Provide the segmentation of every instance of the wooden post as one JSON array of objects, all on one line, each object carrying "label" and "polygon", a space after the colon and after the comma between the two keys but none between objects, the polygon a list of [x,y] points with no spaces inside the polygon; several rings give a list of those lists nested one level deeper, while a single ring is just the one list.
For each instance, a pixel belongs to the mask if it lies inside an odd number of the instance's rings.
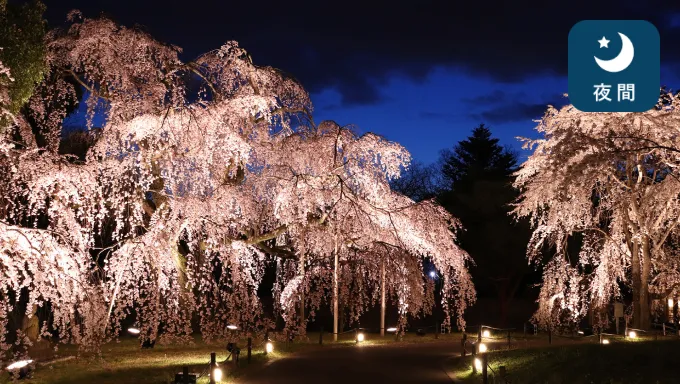
[{"label": "wooden post", "polygon": [[213,352],[211,354],[210,363],[209,382],[211,384],[216,384],[216,381],[214,377],[214,369],[216,365],[216,354],[217,353]]},{"label": "wooden post", "polygon": [[507,338],[508,344],[508,349],[512,348],[511,347],[511,332],[512,331],[508,330]]},{"label": "wooden post", "polygon": [[187,366],[183,366],[183,384],[189,384],[189,367]]},{"label": "wooden post", "polygon": [[385,263],[383,259],[381,266],[381,310],[380,329],[380,333],[381,337],[385,337],[385,325],[386,303],[386,280]]},{"label": "wooden post", "polygon": [[247,352],[247,361],[250,365],[251,360],[252,346],[252,337],[248,337],[247,343],[248,341]]},{"label": "wooden post", "polygon": [[474,344],[471,352],[472,358],[472,363],[473,373],[476,374],[477,372],[477,370],[475,362],[477,348],[477,344]]},{"label": "wooden post", "polygon": [[358,338],[358,328],[355,328],[355,343],[359,344],[358,343],[359,341]]},{"label": "wooden post", "polygon": [[525,321],[523,324],[523,333],[526,337],[527,329],[527,324]]},{"label": "wooden post", "polygon": [[334,261],[333,284],[333,323],[334,321],[333,330],[333,341],[336,342],[338,341],[338,315],[339,317],[338,308],[338,268],[339,264],[338,259],[337,240],[337,236],[336,234],[334,244]]},{"label": "wooden post", "polygon": [[268,354],[266,346],[266,344],[269,340],[268,335],[268,331],[265,331],[265,335],[264,339],[265,345],[264,354],[266,355]]},{"label": "wooden post", "polygon": [[478,336],[477,341],[478,343],[481,342],[482,336],[482,325],[480,325],[478,331]]},{"label": "wooden post", "polygon": [[323,345],[323,337],[324,329],[322,325],[320,328],[319,341],[319,345]]},{"label": "wooden post", "polygon": [[483,352],[482,357],[482,372],[483,384],[488,384],[488,374],[487,370],[488,360],[488,354]]},{"label": "wooden post", "polygon": [[599,344],[602,344],[603,338],[602,332],[600,329],[599,334]]},{"label": "wooden post", "polygon": [[461,356],[464,357],[466,356],[466,352],[467,336],[465,333],[463,333],[461,341]]}]

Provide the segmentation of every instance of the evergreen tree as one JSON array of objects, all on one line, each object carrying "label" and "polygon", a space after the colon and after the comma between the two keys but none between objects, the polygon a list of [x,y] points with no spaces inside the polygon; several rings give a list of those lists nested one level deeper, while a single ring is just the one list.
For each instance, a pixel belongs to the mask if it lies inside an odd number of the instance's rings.
[{"label": "evergreen tree", "polygon": [[459,237],[460,243],[471,255],[476,265],[472,271],[480,295],[495,296],[499,303],[500,322],[503,326],[507,321],[509,307],[528,271],[528,266],[525,257],[526,245],[529,239],[529,227],[527,222],[516,222],[508,214],[511,209],[510,204],[517,198],[517,192],[512,186],[513,174],[517,169],[517,154],[501,146],[497,138],[493,138],[490,130],[482,124],[472,131],[472,135],[465,140],[460,141],[452,150],[443,151],[440,160],[445,189],[440,195],[441,204],[459,218],[464,228]]}]

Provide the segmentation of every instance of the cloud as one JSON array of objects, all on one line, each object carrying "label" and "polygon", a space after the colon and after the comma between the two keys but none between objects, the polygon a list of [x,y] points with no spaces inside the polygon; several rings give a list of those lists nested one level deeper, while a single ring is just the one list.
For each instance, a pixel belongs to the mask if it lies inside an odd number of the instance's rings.
[{"label": "cloud", "polygon": [[567,37],[570,29],[576,22],[586,19],[645,19],[655,24],[661,32],[663,61],[680,62],[680,52],[673,45],[680,37],[677,19],[680,3],[657,0],[639,1],[606,0],[598,1],[573,0],[567,3],[541,0],[528,0],[520,6],[508,6],[504,3],[445,1],[430,1],[418,6],[400,2],[346,0],[339,6],[322,6],[318,0],[303,0],[294,4],[287,2],[205,2],[198,6],[175,6],[169,0],[110,0],[95,2],[88,0],[50,3],[47,16],[52,25],[62,22],[70,8],[80,8],[86,16],[94,17],[103,11],[127,25],[141,24],[158,39],[184,47],[186,60],[218,47],[228,40],[236,40],[249,51],[256,63],[280,68],[293,74],[313,93],[332,87],[340,92],[342,105],[377,104],[385,99],[377,90],[396,72],[417,81],[422,81],[433,67],[456,66],[477,75],[489,76],[500,82],[519,82],[529,77],[545,73],[565,75],[567,62]]},{"label": "cloud", "polygon": [[548,104],[559,108],[564,105],[568,104],[568,100],[560,94],[543,95],[540,102],[531,102],[527,101],[528,97],[525,92],[509,93],[497,90],[490,94],[466,99],[463,101],[472,106],[473,110],[469,115],[473,119],[495,124],[522,121],[530,121],[541,117],[547,109]]}]

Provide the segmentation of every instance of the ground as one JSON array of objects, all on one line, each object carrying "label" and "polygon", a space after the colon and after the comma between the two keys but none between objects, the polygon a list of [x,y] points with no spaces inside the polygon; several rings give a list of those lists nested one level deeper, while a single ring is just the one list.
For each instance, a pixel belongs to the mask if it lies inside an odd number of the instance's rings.
[{"label": "ground", "polygon": [[[448,334],[436,339],[432,335],[420,336],[408,333],[402,341],[395,341],[393,334],[383,338],[374,334],[368,334],[365,342],[356,345],[353,333],[348,333],[337,343],[330,342],[330,335],[326,333],[322,347],[318,343],[319,334],[310,334],[308,340],[289,344],[276,341],[274,353],[263,355],[262,343],[255,343],[251,364],[246,363],[243,342],[241,364],[237,369],[229,362],[221,365],[226,376],[222,382],[239,384],[370,383],[481,383],[481,376],[470,371],[470,357],[461,358],[461,334]],[[675,356],[680,346],[678,337],[667,337],[665,341],[654,341],[654,337],[630,341],[612,337],[610,345],[599,345],[595,337],[554,337],[550,346],[545,335],[529,336],[518,334],[512,337],[510,351],[505,334],[483,340],[489,347],[490,383],[500,383],[492,375],[505,365],[511,384],[547,383],[551,384],[608,383],[677,383]],[[200,342],[190,345],[158,346],[149,350],[140,350],[136,340],[129,338],[104,347],[100,356],[82,356],[77,359],[37,367],[34,378],[24,382],[37,384],[56,383],[96,383],[100,384],[141,383],[170,383],[183,365],[189,365],[192,372],[206,373],[211,352],[215,351],[220,362],[226,358],[227,353],[223,345],[210,345]],[[64,347],[60,352],[62,356],[72,354],[73,350]],[[4,372],[0,377],[0,384],[8,381]],[[199,383],[207,384],[207,374],[199,379]],[[475,335],[468,335],[469,341],[474,341]]]},{"label": "ground", "polygon": [[[218,344],[210,345],[202,342],[197,338],[193,345],[184,345],[156,346],[152,349],[141,350],[137,340],[132,338],[123,338],[117,343],[108,344],[103,347],[100,356],[86,354],[77,359],[36,367],[33,379],[22,382],[34,384],[96,383],[101,384],[142,383],[171,383],[176,372],[181,372],[183,365],[189,365],[191,372],[201,373],[207,370],[211,352],[217,352],[217,362],[223,362],[228,354],[224,345]],[[273,353],[265,355],[263,350],[264,346],[261,340],[254,343],[251,365],[246,363],[245,339],[238,344],[242,349],[240,366],[236,370],[231,362],[222,366],[225,376],[224,382],[232,382],[242,376],[270,365],[283,357],[307,353],[322,355],[316,352],[321,350],[350,349],[357,348],[354,338],[354,334],[350,332],[341,336],[337,343],[332,343],[332,334],[324,333],[324,346],[319,346],[319,333],[309,333],[308,340],[292,343],[274,342],[275,349]],[[419,336],[408,333],[401,342],[396,342],[393,334],[382,338],[376,334],[366,334],[366,340],[359,346],[364,347],[374,345],[389,344],[410,345],[434,340],[433,335]],[[77,354],[73,348],[61,347],[57,355],[64,357]],[[442,335],[441,340],[460,340],[460,334]],[[4,372],[0,372],[0,383],[9,382],[9,376]],[[199,379],[199,383],[207,383],[207,375]]]},{"label": "ground", "polygon": [[[637,342],[619,339],[613,340],[607,345],[602,345],[592,342],[548,347],[521,349],[490,352],[488,357],[490,368],[488,372],[490,383],[503,381],[493,379],[499,374],[501,364],[506,367],[508,382],[527,384],[597,384],[601,383],[614,384],[653,384],[678,383],[680,375],[677,370],[677,352],[680,348],[680,341],[675,337],[663,341],[648,340]],[[448,369],[452,377],[461,383],[482,383],[481,375],[472,373],[470,357],[449,362]]]}]

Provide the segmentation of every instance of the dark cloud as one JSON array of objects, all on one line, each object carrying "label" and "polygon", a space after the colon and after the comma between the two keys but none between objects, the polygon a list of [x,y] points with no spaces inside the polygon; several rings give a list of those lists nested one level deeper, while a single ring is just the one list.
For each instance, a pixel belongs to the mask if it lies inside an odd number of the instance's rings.
[{"label": "dark cloud", "polygon": [[656,0],[557,1],[527,0],[516,6],[507,1],[478,2],[449,0],[410,2],[348,0],[341,2],[305,1],[289,2],[220,1],[118,0],[66,0],[48,3],[48,17],[53,24],[64,20],[68,9],[79,8],[90,18],[103,11],[126,25],[141,24],[157,38],[183,47],[188,58],[217,47],[229,39],[237,40],[250,52],[257,63],[278,67],[295,75],[312,93],[332,86],[341,93],[343,105],[378,103],[384,98],[376,89],[392,74],[399,73],[417,80],[423,79],[436,66],[455,66],[505,82],[517,82],[537,73],[566,74],[568,32],[575,23],[584,19],[646,19],[657,25],[662,35],[662,59],[666,62],[680,61],[680,51],[673,46],[680,38],[680,3]]},{"label": "dark cloud", "polygon": [[547,104],[531,104],[516,103],[512,104],[504,104],[479,113],[471,114],[470,117],[481,121],[495,124],[502,123],[508,123],[520,121],[528,121],[539,118],[543,115],[547,108]]},{"label": "dark cloud", "polygon": [[558,108],[564,105],[568,104],[568,100],[561,95],[555,94],[543,96],[540,102],[530,102],[526,92],[509,93],[497,90],[489,94],[466,99],[462,100],[466,103],[470,105],[473,110],[469,115],[471,118],[485,122],[497,124],[500,123],[507,123],[519,121],[528,121],[539,118],[543,115],[546,110],[548,105],[552,105]]}]

